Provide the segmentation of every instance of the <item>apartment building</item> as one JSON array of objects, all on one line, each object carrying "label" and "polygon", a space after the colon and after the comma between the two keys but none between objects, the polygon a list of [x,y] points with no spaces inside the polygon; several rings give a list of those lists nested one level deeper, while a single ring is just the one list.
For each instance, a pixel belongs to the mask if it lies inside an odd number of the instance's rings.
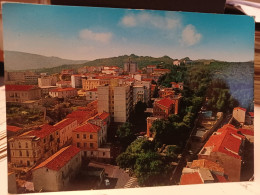
[{"label": "apartment building", "polygon": [[98,112],[106,112],[110,113],[111,117],[116,122],[125,122],[128,120],[130,112],[132,108],[132,89],[129,85],[119,84],[119,80],[117,79],[111,79],[110,81],[110,85],[107,85],[99,86],[97,91],[98,95]]},{"label": "apartment building", "polygon": [[38,86],[41,87],[56,86],[57,78],[56,76],[50,75],[43,75],[39,78],[38,79]]},{"label": "apartment building", "polygon": [[49,94],[51,97],[64,98],[64,99],[74,97],[78,95],[77,92],[78,91],[74,88],[55,88],[57,89],[53,89],[49,91]]},{"label": "apartment building", "polygon": [[74,88],[82,88],[82,75],[72,75],[71,78],[71,86]]},{"label": "apartment building", "polygon": [[126,61],[124,64],[124,71],[130,73],[136,73],[138,70],[138,66],[136,62],[131,61],[130,57],[127,63]]}]

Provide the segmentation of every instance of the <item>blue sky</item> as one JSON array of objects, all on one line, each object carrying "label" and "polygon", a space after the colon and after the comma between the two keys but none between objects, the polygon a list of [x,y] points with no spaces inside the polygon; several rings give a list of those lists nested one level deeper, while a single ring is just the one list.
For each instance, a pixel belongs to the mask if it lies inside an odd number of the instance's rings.
[{"label": "blue sky", "polygon": [[193,59],[214,59],[228,61],[248,61],[254,59],[254,20],[248,16],[243,16],[212,14],[204,14],[181,12],[172,12],[144,10],[117,9],[109,8],[78,7],[37,5],[6,3],[3,7],[4,50],[18,51],[78,60],[84,59],[89,60],[100,58],[134,54],[138,55],[158,57],[165,55],[175,58],[182,58],[187,56]]}]

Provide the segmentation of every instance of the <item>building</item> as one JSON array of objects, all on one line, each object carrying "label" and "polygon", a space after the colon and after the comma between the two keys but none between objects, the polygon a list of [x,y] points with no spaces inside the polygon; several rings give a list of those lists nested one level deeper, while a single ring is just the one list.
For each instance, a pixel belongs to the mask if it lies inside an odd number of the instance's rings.
[{"label": "building", "polygon": [[9,102],[16,102],[20,103],[32,100],[39,100],[41,97],[41,89],[38,87],[34,85],[7,85],[5,86],[6,94],[6,101]]},{"label": "building", "polygon": [[162,98],[173,98],[175,95],[175,91],[171,88],[162,88],[164,89],[159,89],[161,90],[157,93],[159,93],[159,97]]},{"label": "building", "polygon": [[37,85],[38,83],[38,78],[41,76],[33,72],[28,71],[26,72],[7,72],[6,70],[5,75],[5,79],[6,83],[12,82],[10,83],[14,84],[19,83],[19,84],[24,83],[22,84],[33,85]]},{"label": "building", "polygon": [[165,98],[154,102],[153,111],[153,116],[166,118],[171,114],[178,114],[178,110],[179,98],[175,99]]},{"label": "building", "polygon": [[130,86],[128,85],[120,85],[118,79],[111,79],[110,81],[110,85],[107,85],[99,86],[97,91],[98,95],[98,111],[99,113],[104,112],[108,112],[112,118],[115,122],[125,122],[128,120],[130,112],[132,108],[133,103],[132,102],[132,90]]},{"label": "building", "polygon": [[239,107],[235,107],[233,110],[233,118],[237,120],[240,124],[244,124],[246,119],[246,109],[244,108]]},{"label": "building", "polygon": [[98,97],[97,88],[92,89],[88,90],[85,92],[86,98],[86,100],[89,101],[94,101],[98,99]]},{"label": "building", "polygon": [[181,63],[180,60],[173,60],[173,65],[178,66],[180,66]]},{"label": "building", "polygon": [[134,105],[139,101],[143,102],[144,103],[148,104],[149,100],[150,102],[151,96],[151,83],[147,81],[135,81],[133,84],[133,91],[132,89],[133,96],[132,94],[133,100],[133,105]]},{"label": "building", "polygon": [[57,81],[57,77],[52,75],[42,75],[42,77],[41,75],[39,79],[38,77],[38,85],[39,87],[43,87],[56,86]]},{"label": "building", "polygon": [[54,98],[55,97],[59,98],[63,98],[65,99],[77,96],[77,90],[74,88],[56,88],[58,89],[53,89],[49,91],[49,95]]},{"label": "building", "polygon": [[63,190],[68,184],[72,179],[76,177],[80,170],[82,162],[81,156],[81,152],[79,148],[72,146],[67,147],[63,148],[53,155],[44,161],[32,170],[33,183],[34,185],[34,190],[39,192],[40,191],[46,192],[50,191],[54,192]]},{"label": "building", "polygon": [[217,163],[224,168],[224,172],[228,177],[229,181],[240,181],[240,177],[242,157],[242,151],[244,144],[245,137],[238,133],[237,129],[233,126],[228,124],[229,125],[225,125],[211,136],[199,153],[198,155],[198,159],[206,159]]},{"label": "building", "polygon": [[74,88],[82,88],[82,75],[72,75],[71,78],[71,86]]},{"label": "building", "polygon": [[56,133],[56,134],[58,137],[57,141],[58,143],[58,148],[62,148],[61,147],[72,142],[72,131],[78,127],[78,124],[76,119],[74,118],[67,118],[63,120],[54,125],[55,128],[59,130]]},{"label": "building", "polygon": [[154,69],[154,70],[153,74],[158,75],[162,75],[168,73],[172,72],[171,71],[170,69]]},{"label": "building", "polygon": [[148,65],[146,68],[147,73],[150,74],[154,72],[154,69],[158,68],[155,66],[157,65]]},{"label": "building", "polygon": [[82,88],[85,90],[89,90],[97,88],[99,85],[100,87],[100,79],[85,79],[83,80],[82,81]]},{"label": "building", "polygon": [[129,58],[128,62],[125,62],[124,65],[124,72],[132,73],[136,73],[138,70],[138,66],[136,62],[132,62],[130,58]]},{"label": "building", "polygon": [[62,80],[57,82],[56,81],[56,86],[59,88],[71,88],[72,87],[71,82],[72,81],[68,81]]},{"label": "building", "polygon": [[116,75],[119,73],[119,67],[115,66],[104,66],[102,72],[103,74]]},{"label": "building", "polygon": [[171,82],[172,88],[174,89],[178,89],[183,90],[183,82],[175,83],[177,82]]},{"label": "building", "polygon": [[[106,143],[107,130],[107,126],[103,124],[102,119],[101,122],[101,126],[99,126],[95,124],[93,124],[95,119],[91,119],[91,121],[79,127],[73,131],[73,145],[79,148],[83,151],[83,155],[84,157],[97,158],[110,158],[110,149],[106,150],[102,149],[102,144]],[[98,121],[95,122],[99,123]]]}]

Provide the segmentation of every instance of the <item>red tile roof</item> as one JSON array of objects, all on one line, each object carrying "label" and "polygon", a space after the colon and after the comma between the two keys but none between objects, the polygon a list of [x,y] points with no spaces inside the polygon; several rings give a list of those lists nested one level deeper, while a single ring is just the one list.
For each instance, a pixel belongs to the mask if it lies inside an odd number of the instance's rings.
[{"label": "red tile roof", "polygon": [[107,119],[109,117],[109,113],[105,112],[101,113],[100,112],[99,118],[101,118],[103,120]]},{"label": "red tile roof", "polygon": [[54,125],[54,127],[56,127],[58,129],[62,129],[67,126],[74,122],[75,121],[77,120],[74,118],[67,118],[63,120]]},{"label": "red tile roof", "polygon": [[163,99],[158,101],[155,103],[165,107],[169,108],[171,105],[175,103],[174,101],[169,98],[165,98]]},{"label": "red tile roof", "polygon": [[5,90],[8,91],[28,91],[39,87],[36,86],[34,85],[5,85]]},{"label": "red tile roof", "polygon": [[44,126],[43,124],[40,128],[39,126],[39,130],[35,130],[31,131],[28,135],[35,136],[41,138],[43,138],[56,131],[57,130],[56,127],[46,124]]},{"label": "red tile roof", "polygon": [[228,125],[225,125],[214,134],[213,134],[204,146],[205,147],[212,147],[212,152],[219,152],[224,153],[228,155],[236,158],[241,159],[241,157],[239,154],[240,144],[241,146],[242,141],[244,138],[245,137],[239,134],[238,133],[236,129]]},{"label": "red tile roof", "polygon": [[249,112],[249,115],[252,117],[254,117],[254,112]]},{"label": "red tile roof", "polygon": [[243,135],[247,135],[254,136],[254,131],[249,129],[239,129],[237,130],[243,134]]},{"label": "red tile roof", "polygon": [[241,107],[236,107],[232,110],[237,110],[238,109],[242,110],[246,112],[246,109]]},{"label": "red tile roof", "polygon": [[57,88],[49,91],[52,92],[57,92],[70,91],[76,91],[76,89],[74,88]]},{"label": "red tile roof", "polygon": [[17,131],[22,130],[22,128],[20,127],[15,126],[7,125],[7,131],[15,132],[19,132]]},{"label": "red tile roof", "polygon": [[219,164],[209,160],[205,159],[201,159],[197,160],[193,160],[191,167],[192,168],[205,168],[211,170],[209,171],[214,171],[224,173],[224,168],[219,165]]},{"label": "red tile roof", "polygon": [[88,123],[84,125],[79,127],[72,131],[75,132],[88,132],[95,133],[97,132],[102,128],[98,126],[90,123]]},{"label": "red tile roof", "polygon": [[64,148],[63,148],[47,159],[40,164],[36,167],[33,170],[33,171],[40,168],[45,167],[52,170],[57,171],[58,171],[63,167],[75,156],[80,152],[80,149],[74,146],[69,146]]},{"label": "red tile roof", "polygon": [[228,180],[223,176],[216,174],[215,175],[215,176],[217,180],[217,182],[228,182]]},{"label": "red tile roof", "polygon": [[197,172],[193,173],[184,174],[181,176],[180,185],[196,184],[202,184],[204,183],[199,173]]},{"label": "red tile roof", "polygon": [[152,81],[154,79],[148,78],[142,78],[142,81]]}]

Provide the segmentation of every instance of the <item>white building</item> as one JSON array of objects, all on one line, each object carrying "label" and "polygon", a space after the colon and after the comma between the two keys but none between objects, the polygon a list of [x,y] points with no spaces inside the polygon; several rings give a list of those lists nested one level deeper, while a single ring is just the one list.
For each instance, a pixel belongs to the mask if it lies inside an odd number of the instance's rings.
[{"label": "white building", "polygon": [[58,89],[54,89],[49,91],[49,95],[52,97],[64,98],[68,98],[77,96],[77,90],[74,88],[56,88]]},{"label": "white building", "polygon": [[44,161],[32,170],[34,189],[36,191],[50,192],[61,191],[67,184],[68,186],[69,181],[76,176],[80,169],[82,161],[81,158],[81,150],[78,148],[74,146],[69,146],[64,148],[63,148],[53,155]]},{"label": "white building", "polygon": [[80,75],[72,75],[71,78],[71,86],[74,88],[82,88],[82,76]]}]

